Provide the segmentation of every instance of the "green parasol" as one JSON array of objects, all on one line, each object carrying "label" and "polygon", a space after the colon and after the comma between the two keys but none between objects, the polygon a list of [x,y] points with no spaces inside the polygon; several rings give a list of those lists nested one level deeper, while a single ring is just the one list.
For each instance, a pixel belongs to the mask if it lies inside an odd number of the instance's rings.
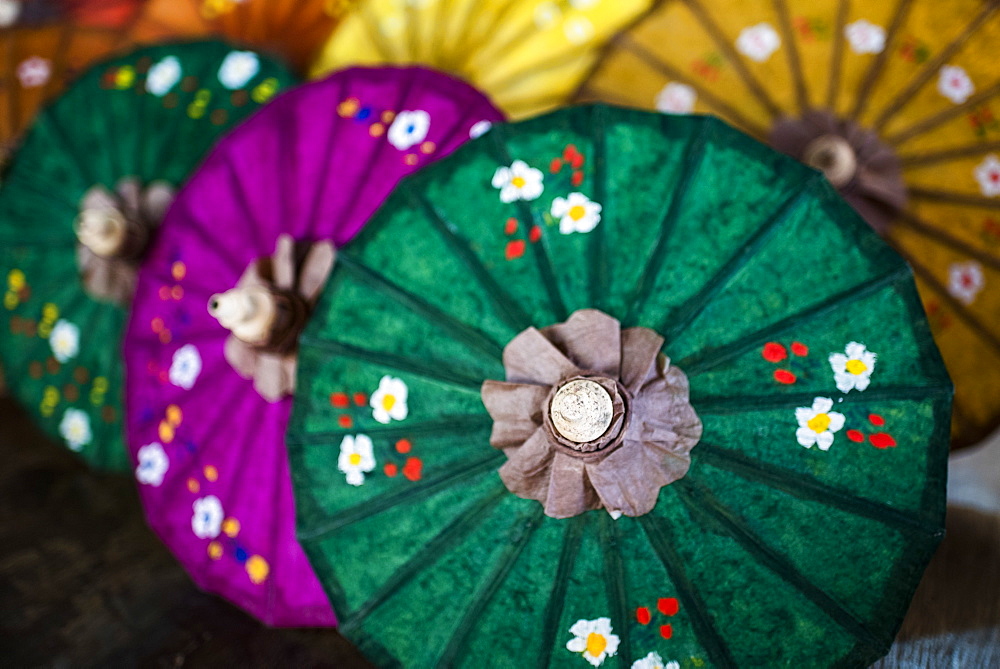
[{"label": "green parasol", "polygon": [[403,183],[356,240],[344,250],[301,342],[300,377],[288,440],[297,500],[300,539],[339,614],[342,632],[376,663],[411,667],[472,666],[658,667],[862,665],[888,650],[921,573],[942,535],[951,387],[929,333],[909,270],[817,173],[710,118],[674,117],[596,106],[569,109],[525,122],[500,126]]},{"label": "green parasol", "polygon": [[[98,468],[125,469],[128,461],[121,430],[122,367],[119,344],[135,281],[135,269],[174,191],[200,161],[219,135],[293,81],[287,70],[263,57],[216,41],[158,46],[140,50],[91,68],[68,91],[39,115],[13,162],[0,190],[0,277],[3,300],[0,316],[0,357],[11,392],[35,414],[43,428]],[[173,293],[159,296],[168,303],[180,299]]]}]

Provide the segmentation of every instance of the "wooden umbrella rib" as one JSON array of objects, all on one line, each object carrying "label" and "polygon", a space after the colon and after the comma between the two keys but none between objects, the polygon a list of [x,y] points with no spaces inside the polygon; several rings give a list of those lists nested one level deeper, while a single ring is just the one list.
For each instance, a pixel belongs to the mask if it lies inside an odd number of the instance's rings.
[{"label": "wooden umbrella rib", "polygon": [[1000,4],[997,0],[988,0],[980,11],[958,36],[951,41],[938,55],[925,64],[922,69],[906,88],[896,94],[881,113],[873,124],[873,129],[879,133],[889,120],[908,103],[911,99],[940,69],[983,25],[995,12]]},{"label": "wooden umbrella rib", "polygon": [[1000,140],[985,142],[924,153],[901,154],[899,158],[900,164],[904,169],[908,168],[925,166],[931,164],[962,158],[975,157],[991,151],[1000,151]]},{"label": "wooden umbrella rib", "polygon": [[790,14],[786,0],[773,0],[774,7],[779,19],[779,24],[782,34],[782,38],[787,45],[787,56],[794,84],[797,105],[800,114],[804,113],[809,107],[808,93],[806,87],[800,57],[792,28]]},{"label": "wooden umbrella rib", "polygon": [[910,187],[909,192],[910,197],[930,201],[989,209],[1000,209],[1000,198],[992,198],[971,194],[920,187]]},{"label": "wooden umbrella rib", "polygon": [[718,48],[724,52],[738,75],[751,92],[766,109],[771,116],[776,118],[781,115],[781,109],[769,95],[765,89],[749,70],[738,53],[719,27],[710,17],[706,8],[701,4],[700,0],[681,0],[692,12],[716,44]]},{"label": "wooden umbrella rib", "polygon": [[560,631],[560,626],[571,574],[582,542],[584,527],[594,514],[585,514],[571,518],[563,524],[567,526],[555,575],[553,580],[552,589],[546,608],[539,636],[543,641],[536,666],[540,669],[547,669],[550,665],[552,651],[556,643],[556,637]]},{"label": "wooden umbrella rib", "polygon": [[969,98],[964,102],[945,109],[940,112],[915,123],[910,126],[885,137],[884,141],[893,146],[897,146],[911,139],[916,136],[927,132],[985,102],[994,96],[1000,93],[1000,81],[997,81],[984,91]]},{"label": "wooden umbrella rib", "polygon": [[[604,309],[604,300],[608,293],[608,287],[610,282],[608,260],[607,226],[598,225],[590,234],[591,238],[588,245],[590,303],[594,308]],[[594,141],[593,156],[591,160],[593,179],[593,193],[595,202],[607,203],[607,107],[603,105],[596,105],[590,108],[589,126],[598,130],[593,137]]]},{"label": "wooden umbrella rib", "polygon": [[830,110],[836,109],[836,100],[841,78],[843,63],[844,34],[849,8],[849,0],[838,0],[838,4],[829,69],[830,74],[826,96],[826,107]]},{"label": "wooden umbrella rib", "polygon": [[867,71],[856,92],[855,104],[849,116],[849,120],[856,121],[862,114],[873,90],[881,75],[892,49],[896,35],[902,27],[912,5],[912,0],[900,0],[892,20],[886,32],[885,41],[885,48],[877,55]]},{"label": "wooden umbrella rib", "polygon": [[975,259],[985,265],[1000,270],[1000,257],[983,251],[939,228],[933,227],[920,219],[909,211],[904,211],[896,221],[897,226],[910,230],[927,238],[932,239],[953,250]]},{"label": "wooden umbrella rib", "polygon": [[[629,600],[622,554],[623,550],[620,534],[616,520],[607,513],[601,513],[599,521],[600,545],[603,556],[603,572],[609,609],[613,620],[627,620],[631,617],[627,606]],[[624,625],[617,629],[623,661],[630,666],[634,658],[629,655],[632,648],[630,641],[630,626]]]},{"label": "wooden umbrella rib", "polygon": [[[699,414],[726,415],[785,408],[793,404],[799,406],[811,404],[816,395],[814,391],[791,393],[764,397],[757,395],[702,397],[693,394],[690,401]],[[903,400],[917,400],[935,397],[948,396],[952,390],[950,384],[939,386],[886,386],[870,388],[864,393],[850,393],[841,399],[844,405],[882,401]]]},{"label": "wooden umbrella rib", "polygon": [[[394,441],[401,438],[413,438],[418,437],[435,438],[458,433],[466,436],[477,431],[489,432],[493,424],[492,418],[488,414],[449,415],[426,421],[401,425],[391,424],[367,427],[364,431],[366,435]],[[295,445],[329,447],[331,443],[341,440],[345,436],[357,434],[357,429],[344,429],[316,431],[305,434],[300,426],[296,425],[297,430],[290,430],[286,438],[286,443]],[[304,399],[299,395],[296,400],[297,405]]]}]

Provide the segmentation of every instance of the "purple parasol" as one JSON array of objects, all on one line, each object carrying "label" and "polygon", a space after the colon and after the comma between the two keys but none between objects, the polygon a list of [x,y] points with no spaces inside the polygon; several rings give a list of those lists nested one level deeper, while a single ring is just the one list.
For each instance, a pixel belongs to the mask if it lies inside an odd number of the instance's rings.
[{"label": "purple parasol", "polygon": [[139,276],[136,300],[125,342],[127,436],[148,521],[202,588],[222,595],[272,626],[319,626],[336,624],[325,595],[295,537],[295,514],[284,437],[290,413],[297,349],[294,337],[249,346],[219,323],[225,316],[206,308],[211,297],[238,286],[260,286],[269,281],[296,306],[290,312],[300,329],[333,257],[325,239],[339,246],[351,240],[403,176],[447,154],[502,117],[486,98],[465,84],[439,73],[417,67],[346,70],[282,94],[219,144],[177,198]]}]

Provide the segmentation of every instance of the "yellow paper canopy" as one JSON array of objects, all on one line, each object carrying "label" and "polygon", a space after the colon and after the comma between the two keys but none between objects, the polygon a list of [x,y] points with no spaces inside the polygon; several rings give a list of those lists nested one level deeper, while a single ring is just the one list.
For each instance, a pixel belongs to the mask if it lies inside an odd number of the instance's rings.
[{"label": "yellow paper canopy", "polygon": [[486,92],[507,115],[515,119],[538,114],[567,101],[593,65],[600,49],[610,37],[639,17],[653,2],[648,0],[360,0],[326,44],[311,73],[317,77],[336,69],[358,64],[402,63],[422,64],[453,73]]}]

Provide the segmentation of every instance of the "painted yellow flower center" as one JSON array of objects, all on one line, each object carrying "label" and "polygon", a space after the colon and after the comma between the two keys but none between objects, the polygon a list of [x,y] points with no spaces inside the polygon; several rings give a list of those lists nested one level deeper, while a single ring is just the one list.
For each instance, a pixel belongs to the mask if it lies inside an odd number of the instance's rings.
[{"label": "painted yellow flower center", "polygon": [[807,422],[808,427],[818,434],[824,432],[828,429],[831,420],[828,414],[824,413],[819,413]]},{"label": "painted yellow flower center", "polygon": [[587,645],[586,650],[592,657],[596,657],[603,653],[606,647],[607,642],[603,635],[596,633],[590,633],[587,638]]},{"label": "painted yellow flower center", "polygon": [[360,454],[356,453],[349,454],[349,460],[350,464],[355,466],[360,465],[362,458]]},{"label": "painted yellow flower center", "polygon": [[259,584],[265,581],[269,574],[269,565],[265,559],[258,555],[253,555],[246,561],[245,568],[252,583]]},{"label": "painted yellow flower center", "polygon": [[396,402],[395,396],[390,394],[386,394],[382,399],[382,404],[383,408],[386,412],[391,411],[394,406]]},{"label": "painted yellow flower center", "polygon": [[577,221],[581,219],[585,216],[586,212],[585,208],[581,205],[576,205],[571,207],[568,213],[569,217],[575,221]]},{"label": "painted yellow flower center", "polygon": [[850,373],[855,375],[859,375],[868,370],[866,365],[862,361],[858,359],[853,359],[846,362],[846,370]]},{"label": "painted yellow flower center", "polygon": [[511,184],[517,188],[523,188],[526,184],[526,180],[520,176],[516,176],[511,180]]}]

